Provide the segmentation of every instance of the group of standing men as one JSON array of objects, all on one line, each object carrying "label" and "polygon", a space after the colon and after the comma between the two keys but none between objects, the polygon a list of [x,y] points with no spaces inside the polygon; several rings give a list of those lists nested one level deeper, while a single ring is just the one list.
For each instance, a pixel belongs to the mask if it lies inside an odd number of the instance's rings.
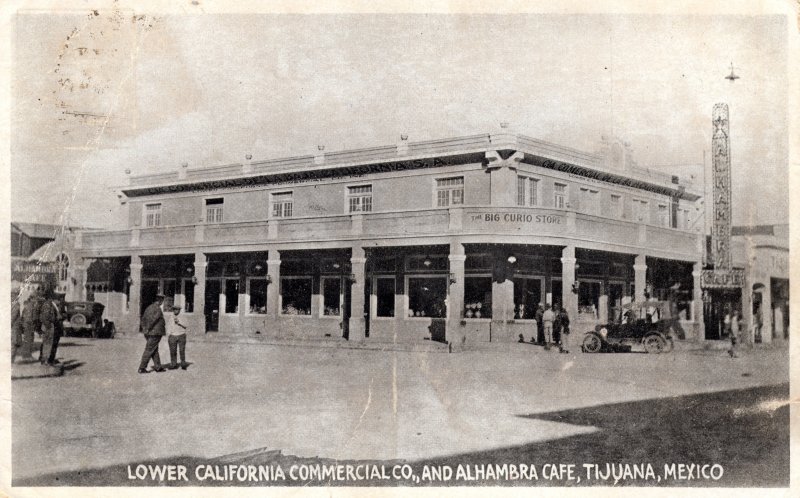
[{"label": "group of standing men", "polygon": [[564,308],[557,305],[544,305],[540,303],[535,315],[537,330],[537,336],[534,342],[544,345],[545,350],[549,350],[556,344],[562,354],[570,352],[564,347],[570,332],[569,326],[570,322],[568,314]]},{"label": "group of standing men", "polygon": [[[147,369],[149,362],[153,361],[154,367],[152,371],[161,372],[178,367],[177,360],[179,351],[181,360],[180,367],[185,371],[189,365],[185,359],[186,332],[187,328],[179,316],[181,308],[164,304],[165,296],[159,292],[155,301],[146,308],[141,319],[141,330],[146,340],[145,347],[138,370],[138,374],[145,374],[151,371]],[[164,368],[161,363],[159,351],[160,339],[167,334],[171,360],[169,368]]]},{"label": "group of standing men", "polygon": [[40,364],[54,365],[60,362],[55,358],[60,338],[63,334],[62,322],[63,310],[63,297],[50,290],[43,292],[37,289],[20,305],[19,300],[12,297],[11,316],[12,327],[11,342],[11,358],[12,364],[19,355],[21,362],[32,362],[35,334],[40,334],[42,341],[39,354],[39,360]]}]

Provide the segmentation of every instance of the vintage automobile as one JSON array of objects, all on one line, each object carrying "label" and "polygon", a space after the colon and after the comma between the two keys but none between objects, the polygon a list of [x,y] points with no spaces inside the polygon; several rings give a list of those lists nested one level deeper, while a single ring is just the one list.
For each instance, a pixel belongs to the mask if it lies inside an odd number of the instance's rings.
[{"label": "vintage automobile", "polygon": [[103,328],[103,324],[102,317],[104,309],[104,305],[100,303],[85,301],[78,301],[76,302],[65,302],[64,307],[64,318],[62,325],[65,335],[84,333],[90,333],[92,337],[99,337]]},{"label": "vintage automobile", "polygon": [[623,305],[615,321],[605,324],[597,325],[594,330],[586,332],[582,344],[582,351],[588,353],[630,351],[633,346],[642,345],[647,353],[657,354],[664,352],[670,352],[673,348],[672,330],[678,317],[671,316],[670,301],[646,301]]}]

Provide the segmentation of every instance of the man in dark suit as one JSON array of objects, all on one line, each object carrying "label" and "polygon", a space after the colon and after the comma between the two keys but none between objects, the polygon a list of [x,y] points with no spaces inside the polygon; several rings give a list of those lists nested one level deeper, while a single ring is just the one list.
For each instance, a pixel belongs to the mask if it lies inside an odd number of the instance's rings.
[{"label": "man in dark suit", "polygon": [[148,373],[147,366],[152,357],[154,366],[153,372],[162,372],[166,370],[161,364],[158,348],[161,338],[166,334],[165,329],[165,322],[162,307],[165,295],[158,294],[155,301],[146,308],[142,317],[141,322],[142,330],[146,339],[146,346],[137,372],[141,374]]},{"label": "man in dark suit", "polygon": [[61,320],[61,316],[58,301],[52,292],[48,292],[47,297],[41,305],[39,312],[39,319],[41,330],[42,343],[41,347],[39,360],[41,364],[53,365],[54,347],[56,328]]}]

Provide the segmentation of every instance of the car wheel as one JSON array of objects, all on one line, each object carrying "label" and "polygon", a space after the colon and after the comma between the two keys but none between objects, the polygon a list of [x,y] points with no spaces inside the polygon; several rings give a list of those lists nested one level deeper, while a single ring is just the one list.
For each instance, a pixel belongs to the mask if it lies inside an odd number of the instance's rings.
[{"label": "car wheel", "polygon": [[584,338],[583,343],[583,351],[587,353],[597,353],[601,351],[602,347],[602,341],[598,336],[593,334],[589,334]]},{"label": "car wheel", "polygon": [[646,352],[652,354],[658,354],[666,351],[667,343],[665,339],[659,335],[655,334],[652,334],[645,337],[643,341]]}]

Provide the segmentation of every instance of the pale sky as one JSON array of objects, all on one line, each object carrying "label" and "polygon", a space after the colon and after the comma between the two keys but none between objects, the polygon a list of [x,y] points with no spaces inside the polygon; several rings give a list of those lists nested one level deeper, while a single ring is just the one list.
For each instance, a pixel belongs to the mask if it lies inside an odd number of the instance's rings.
[{"label": "pale sky", "polygon": [[[126,168],[137,174],[175,170],[185,161],[193,167],[241,162],[248,152],[256,160],[313,153],[323,143],[327,151],[393,144],[403,132],[413,141],[497,131],[499,121],[509,121],[515,132],[592,152],[604,133],[630,142],[639,165],[671,170],[668,165],[701,164],[711,142],[711,109],[716,102],[728,102],[731,111],[734,224],[788,223],[787,28],[783,16],[471,15],[221,15],[148,17],[131,21],[130,12],[100,11],[97,17],[88,11],[70,15],[24,14],[16,18],[11,167],[11,220],[57,223],[65,212],[71,224],[122,229],[120,207],[111,187],[124,184]],[[732,61],[740,80],[726,80]]]}]

